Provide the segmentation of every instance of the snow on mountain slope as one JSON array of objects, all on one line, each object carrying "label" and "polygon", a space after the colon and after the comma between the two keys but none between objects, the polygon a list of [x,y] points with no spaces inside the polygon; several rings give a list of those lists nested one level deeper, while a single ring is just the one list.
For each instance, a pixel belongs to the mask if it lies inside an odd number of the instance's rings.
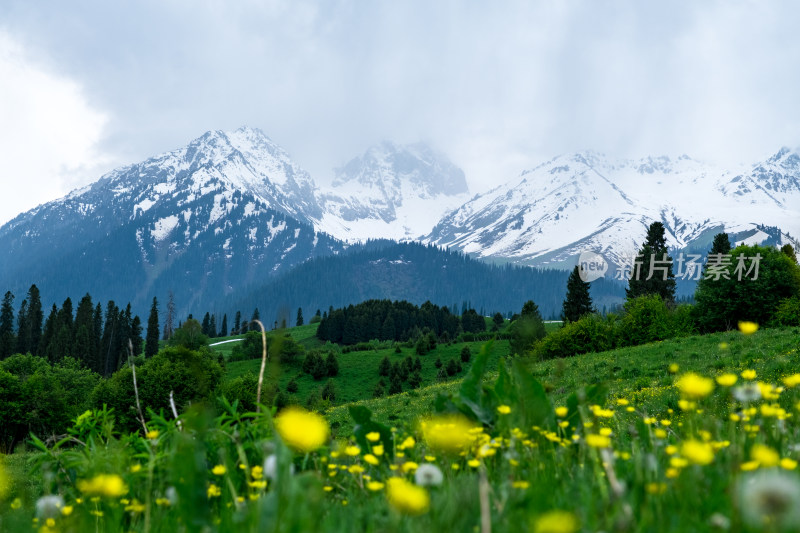
[{"label": "snow on mountain slope", "polygon": [[385,142],[368,149],[362,156],[354,158],[336,171],[333,186],[320,191],[320,202],[324,207],[324,214],[317,222],[318,228],[343,240],[363,240],[380,237],[401,240],[415,239],[428,232],[447,211],[461,205],[467,198],[468,191],[463,171],[454,165],[442,154],[421,143],[403,146]]},{"label": "snow on mountain slope", "polygon": [[625,264],[637,251],[647,227],[653,221],[662,221],[667,229],[668,245],[683,248],[715,231],[744,232],[763,224],[778,227],[797,236],[800,232],[800,157],[787,150],[782,150],[766,162],[732,172],[712,167],[683,156],[676,159],[662,157],[637,160],[612,160],[592,151],[558,157],[522,174],[515,180],[476,197],[444,217],[424,240],[441,245],[452,246],[479,257],[501,258],[525,264],[559,266],[570,264],[579,253],[590,250],[598,252],[617,265]]},{"label": "snow on mountain slope", "polygon": [[91,185],[21,215],[0,228],[0,246],[7,252],[0,257],[0,270],[4,279],[23,287],[32,283],[51,287],[54,295],[92,290],[141,304],[148,295],[174,290],[184,306],[204,302],[286,270],[313,257],[343,251],[344,245],[313,227],[310,219],[321,214],[310,176],[292,161],[286,153],[258,130],[242,128],[233,132],[208,132],[185,147],[110,172]]}]

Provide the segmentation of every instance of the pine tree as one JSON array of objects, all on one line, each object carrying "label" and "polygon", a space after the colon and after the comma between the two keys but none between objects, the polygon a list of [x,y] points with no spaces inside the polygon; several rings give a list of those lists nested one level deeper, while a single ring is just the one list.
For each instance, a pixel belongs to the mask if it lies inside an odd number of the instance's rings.
[{"label": "pine tree", "polygon": [[202,333],[207,336],[211,337],[210,332],[210,320],[211,322],[210,313],[206,312],[202,321],[201,327],[202,329]]},{"label": "pine tree", "polygon": [[460,353],[460,357],[462,362],[466,363],[470,361],[471,357],[471,352],[468,345],[465,344]]},{"label": "pine tree", "polygon": [[379,365],[378,374],[381,376],[389,376],[391,369],[391,364],[390,360],[388,356],[384,356]]},{"label": "pine tree", "polygon": [[16,338],[14,332],[14,313],[13,306],[14,296],[10,291],[6,291],[2,304],[0,308],[0,360],[5,359],[12,354],[16,346]]},{"label": "pine tree", "polygon": [[419,387],[422,381],[422,377],[419,370],[415,370],[410,377],[408,381],[409,385],[413,390]]},{"label": "pine tree", "polygon": [[241,311],[237,311],[235,315],[233,330],[230,332],[233,334],[239,334],[241,325]]},{"label": "pine tree", "polygon": [[169,291],[167,309],[167,314],[164,325],[163,340],[169,340],[172,336],[174,332],[174,324],[175,310],[174,295],[172,291]]},{"label": "pine tree", "polygon": [[402,392],[402,382],[399,373],[394,373],[390,379],[389,394],[392,395],[397,394]]},{"label": "pine tree", "polygon": [[95,307],[93,315],[93,329],[92,338],[95,343],[92,352],[93,357],[91,361],[87,361],[88,367],[93,371],[101,374],[103,370],[102,366],[101,345],[103,334],[103,316],[101,304],[98,302]]},{"label": "pine tree", "polygon": [[723,233],[716,234],[714,237],[711,250],[709,255],[718,254],[729,254],[732,248],[729,238],[727,233],[721,232]]},{"label": "pine tree", "polygon": [[329,379],[326,383],[321,392],[320,395],[323,399],[328,401],[332,403],[336,401],[336,395],[335,386],[333,380]]},{"label": "pine tree", "polygon": [[644,245],[639,252],[640,261],[634,266],[626,293],[627,300],[648,294],[657,294],[666,302],[671,303],[675,302],[675,295],[676,283],[672,269],[672,258],[668,256],[665,234],[665,228],[661,222],[653,222],[648,229]]},{"label": "pine tree", "polygon": [[288,384],[287,385],[286,390],[291,393],[297,393],[299,389],[299,387],[295,378],[292,378]]},{"label": "pine tree", "polygon": [[31,353],[30,343],[31,345],[31,329],[28,320],[28,300],[26,299],[22,301],[17,317],[17,335],[15,352],[22,354]]},{"label": "pine tree", "polygon": [[574,322],[583,316],[594,312],[592,301],[589,290],[589,283],[582,280],[580,276],[580,267],[576,265],[574,268],[567,281],[567,294],[562,306],[561,320],[565,322]]},{"label": "pine tree", "polygon": [[159,330],[158,305],[157,298],[154,296],[152,303],[147,325],[147,329],[145,345],[145,357],[148,358],[153,356],[158,352]]},{"label": "pine tree", "polygon": [[260,320],[260,314],[258,308],[256,307],[253,312],[252,316],[251,317],[251,322],[258,320]]},{"label": "pine tree", "polygon": [[119,319],[119,310],[114,301],[110,300],[107,304],[105,316],[105,324],[103,328],[103,336],[101,342],[100,360],[101,362],[101,373],[107,377],[114,371],[113,367],[116,362],[116,356],[118,353],[120,344],[119,337],[117,330]]},{"label": "pine tree", "polygon": [[302,326],[304,323],[302,308],[299,307],[297,311],[296,326]]},{"label": "pine tree", "polygon": [[76,311],[75,322],[75,338],[73,354],[77,358],[85,362],[90,367],[90,361],[95,360],[95,351],[97,348],[97,343],[93,337],[94,331],[94,305],[92,301],[91,296],[87,293],[80,301]]},{"label": "pine tree", "polygon": [[56,329],[58,310],[55,304],[53,304],[49,315],[44,325],[42,337],[40,340],[39,349],[37,354],[41,356],[49,359],[50,355],[50,346],[56,334]]},{"label": "pine tree", "polygon": [[142,326],[140,317],[137,315],[132,318],[130,332],[130,336],[133,349],[133,356],[138,356],[142,354],[143,346],[144,342],[141,335],[143,329]]},{"label": "pine tree", "polygon": [[219,334],[220,337],[227,337],[228,335],[227,314],[224,314],[223,317],[221,327]]},{"label": "pine tree", "polygon": [[208,336],[211,338],[216,338],[217,336],[216,315],[211,315],[211,316],[209,324],[209,332]]},{"label": "pine tree", "polygon": [[28,304],[27,319],[26,317],[27,326],[30,330],[30,346],[29,351],[33,354],[39,354],[41,340],[42,336],[43,318],[43,313],[39,290],[34,283],[29,289],[27,296]]}]

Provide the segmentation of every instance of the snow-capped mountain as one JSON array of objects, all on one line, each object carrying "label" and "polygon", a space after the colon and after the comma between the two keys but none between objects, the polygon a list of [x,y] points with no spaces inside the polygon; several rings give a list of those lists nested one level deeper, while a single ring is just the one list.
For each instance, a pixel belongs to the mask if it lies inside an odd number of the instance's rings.
[{"label": "snow-capped mountain", "polygon": [[187,146],[111,172],[89,186],[16,217],[0,229],[0,271],[6,283],[18,283],[17,292],[35,281],[43,292],[57,298],[89,291],[96,297],[128,300],[141,307],[149,296],[173,290],[181,310],[206,301],[210,293],[217,297],[287,270],[311,258],[344,250],[342,243],[315,229],[309,221],[322,215],[312,179],[284,151],[257,129],[241,128],[233,132],[210,131]]},{"label": "snow-capped mountain", "polygon": [[673,159],[662,157],[637,160],[614,160],[592,152],[561,156],[522,173],[517,179],[476,197],[444,217],[423,240],[460,249],[477,257],[503,259],[518,263],[542,266],[571,266],[582,251],[599,252],[616,265],[626,264],[637,251],[649,224],[661,220],[667,229],[668,244],[678,249],[701,243],[709,244],[713,234],[723,230],[750,238],[750,242],[765,239],[768,235],[757,228],[764,225],[776,227],[783,231],[780,240],[793,243],[800,232],[800,156],[783,148],[773,157],[752,167],[728,171],[710,166],[683,156]]},{"label": "snow-capped mountain", "polygon": [[425,144],[399,145],[386,141],[369,149],[361,156],[355,158],[336,170],[333,186],[320,191],[320,202],[325,213],[315,222],[318,228],[343,240],[358,241],[379,237],[401,240],[415,239],[427,233],[445,213],[466,201],[468,191],[464,173],[443,155]]}]

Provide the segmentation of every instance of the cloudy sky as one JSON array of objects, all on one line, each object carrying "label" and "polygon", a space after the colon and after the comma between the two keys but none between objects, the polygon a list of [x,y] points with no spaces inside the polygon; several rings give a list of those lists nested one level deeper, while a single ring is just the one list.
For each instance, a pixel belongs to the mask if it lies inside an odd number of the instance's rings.
[{"label": "cloudy sky", "polygon": [[800,3],[792,1],[544,1],[540,2],[416,1],[271,1],[158,0],[135,2],[2,0],[0,12],[0,222],[98,178],[105,170],[181,146],[210,129],[233,129],[244,124],[262,129],[324,184],[332,169],[381,139],[431,142],[464,168],[472,191],[479,192],[557,154],[590,148],[619,157],[684,153],[716,164],[749,163],[765,157],[784,145],[800,145],[800,38],[795,26],[800,17]]}]

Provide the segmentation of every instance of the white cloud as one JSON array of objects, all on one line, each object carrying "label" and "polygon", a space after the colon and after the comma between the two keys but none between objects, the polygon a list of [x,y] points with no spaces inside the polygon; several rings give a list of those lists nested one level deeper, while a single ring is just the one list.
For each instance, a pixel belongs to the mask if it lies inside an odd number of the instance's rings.
[{"label": "white cloud", "polygon": [[0,32],[0,110],[0,171],[2,178],[3,193],[0,197],[0,224],[37,205],[63,195],[73,188],[98,178],[96,172],[109,165],[109,159],[98,152],[97,147],[108,119],[107,115],[93,108],[87,101],[79,84],[34,64],[22,46],[7,34]]}]

